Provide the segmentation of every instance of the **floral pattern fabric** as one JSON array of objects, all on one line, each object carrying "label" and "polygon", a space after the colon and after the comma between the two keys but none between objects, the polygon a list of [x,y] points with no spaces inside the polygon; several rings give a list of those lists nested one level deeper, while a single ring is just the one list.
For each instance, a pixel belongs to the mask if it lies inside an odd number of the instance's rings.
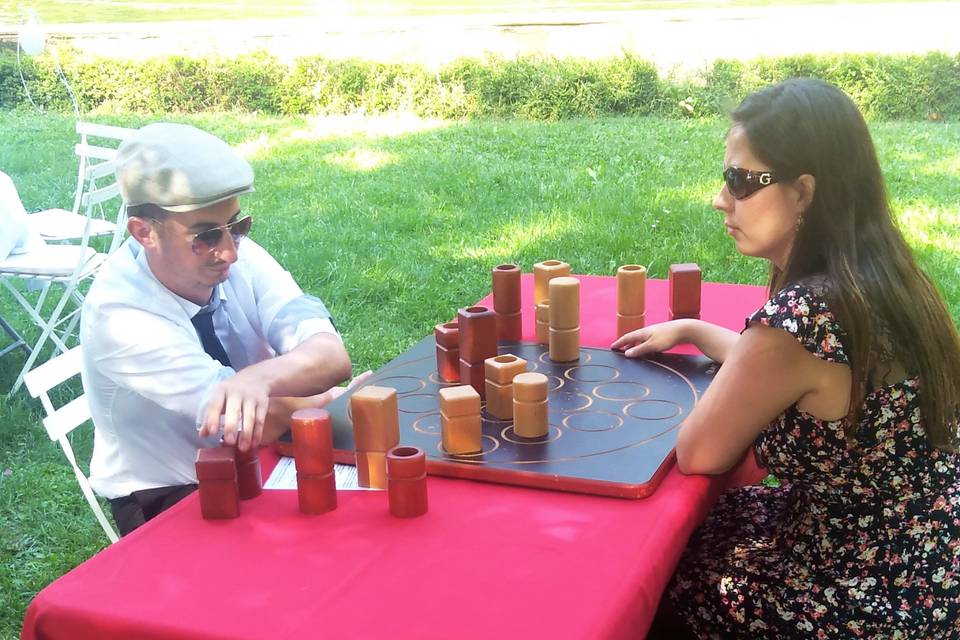
[{"label": "floral pattern fabric", "polygon": [[[673,607],[699,638],[871,638],[910,639],[960,638],[960,456],[929,446],[920,410],[917,379],[909,379],[875,389],[865,397],[852,448],[844,435],[842,421],[823,421],[792,406],[767,427],[753,444],[759,462],[780,480],[782,487],[748,487],[727,492],[690,541],[667,592]],[[746,321],[787,330],[810,352],[827,361],[849,364],[844,348],[844,333],[819,289],[799,283],[779,292]]]}]

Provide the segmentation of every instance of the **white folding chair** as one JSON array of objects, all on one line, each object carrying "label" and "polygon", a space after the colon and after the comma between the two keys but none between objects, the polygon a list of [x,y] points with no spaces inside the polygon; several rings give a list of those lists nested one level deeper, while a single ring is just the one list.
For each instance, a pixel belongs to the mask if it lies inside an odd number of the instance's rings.
[{"label": "white folding chair", "polygon": [[[24,253],[10,255],[0,262],[0,281],[18,302],[32,320],[41,330],[41,335],[33,348],[15,382],[11,394],[20,388],[25,373],[32,368],[48,339],[53,342],[55,349],[53,355],[68,349],[66,341],[73,333],[79,320],[79,312],[84,299],[77,285],[93,276],[107,256],[89,246],[92,203],[109,193],[91,193],[84,196],[87,203],[84,228],[79,244],[47,244],[33,245]],[[42,290],[36,302],[31,302],[15,283],[18,279]],[[62,288],[62,294],[47,316],[45,308],[49,294],[55,285]]]},{"label": "white folding chair", "polygon": [[71,465],[81,489],[98,522],[111,542],[116,542],[119,538],[103,511],[91,487],[88,479],[78,465],[74,451],[68,437],[77,427],[91,420],[90,409],[84,393],[80,395],[61,407],[55,408],[49,396],[49,391],[80,373],[82,362],[82,347],[78,346],[44,363],[24,376],[24,381],[31,396],[40,400],[46,414],[42,422],[51,440],[58,442]]},{"label": "white folding chair", "polygon": [[[112,207],[103,207],[104,203],[113,198],[107,198],[94,203],[94,215],[89,217],[84,198],[115,183],[113,162],[119,143],[136,133],[135,129],[90,123],[77,122],[76,129],[81,141],[73,147],[79,161],[77,181],[72,209],[50,209],[30,214],[29,219],[30,226],[46,240],[52,242],[75,241],[81,238],[88,216],[91,221],[89,231],[91,237],[113,235],[108,254],[117,248],[123,239],[125,228],[125,207],[119,202],[114,215]],[[107,141],[100,144],[94,144],[90,138]]]}]

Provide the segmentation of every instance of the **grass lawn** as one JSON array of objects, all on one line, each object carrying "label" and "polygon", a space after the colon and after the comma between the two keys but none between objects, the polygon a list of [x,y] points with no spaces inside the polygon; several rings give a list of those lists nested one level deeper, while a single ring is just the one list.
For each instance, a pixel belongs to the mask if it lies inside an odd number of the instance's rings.
[{"label": "grass lawn", "polygon": [[[165,0],[161,1],[95,0],[36,0],[30,4],[44,23],[137,22],[286,18],[307,17],[318,18],[412,16],[458,16],[480,14],[538,14],[546,16],[561,13],[636,11],[634,10],[758,7],[777,5],[835,4],[839,3],[920,2],[925,0],[740,0],[522,0],[518,2],[507,0],[460,0],[451,3],[438,0],[340,0],[321,2],[310,0],[287,0],[283,2],[266,2],[262,0]],[[24,18],[25,4],[19,0],[0,0],[0,24],[19,24]]]},{"label": "grass lawn", "polygon": [[[709,202],[719,186],[724,122],[620,118],[541,123],[513,122],[432,123],[400,118],[282,119],[229,114],[183,118],[240,146],[257,171],[257,192],[244,197],[244,208],[256,218],[251,236],[286,266],[307,292],[320,296],[330,307],[358,369],[378,367],[429,332],[434,325],[487,293],[491,266],[513,260],[528,272],[539,259],[563,258],[579,273],[612,274],[618,265],[634,261],[648,265],[652,277],[664,278],[669,263],[699,262],[707,280],[756,284],[765,283],[766,265],[738,255]],[[0,403],[0,638],[16,638],[28,603],[38,590],[102,548],[106,541],[83,500],[66,461],[40,427],[38,409],[22,391]],[[943,289],[956,322],[960,311],[960,124],[886,123],[872,126],[897,213],[921,262]],[[73,119],[60,116],[0,112],[0,168],[13,177],[28,209],[69,205],[75,176]],[[0,389],[9,389],[24,357],[11,354],[1,360]],[[9,294],[2,293],[0,312],[20,326],[25,324]],[[91,437],[86,433],[75,442],[80,459],[89,460]],[[142,116],[110,119],[128,127],[148,122]]]}]

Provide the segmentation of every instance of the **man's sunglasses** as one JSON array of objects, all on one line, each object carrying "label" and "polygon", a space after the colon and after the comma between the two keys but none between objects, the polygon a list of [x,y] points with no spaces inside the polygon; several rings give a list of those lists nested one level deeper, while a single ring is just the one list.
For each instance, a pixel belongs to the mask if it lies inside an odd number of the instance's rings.
[{"label": "man's sunglasses", "polygon": [[212,252],[219,246],[223,239],[224,232],[229,232],[235,244],[239,244],[241,240],[249,234],[252,224],[252,215],[242,215],[239,211],[236,219],[224,225],[199,232],[193,236],[191,246],[194,254],[199,255]]},{"label": "man's sunglasses", "polygon": [[754,171],[736,167],[729,167],[723,171],[723,179],[730,194],[737,200],[745,199],[756,192],[781,180],[781,178],[769,171]]}]

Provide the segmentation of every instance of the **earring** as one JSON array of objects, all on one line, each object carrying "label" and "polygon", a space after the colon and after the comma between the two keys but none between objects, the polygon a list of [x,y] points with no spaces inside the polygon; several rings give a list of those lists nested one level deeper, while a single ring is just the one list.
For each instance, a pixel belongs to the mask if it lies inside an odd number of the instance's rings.
[{"label": "earring", "polygon": [[795,225],[796,230],[798,230],[802,227],[804,220],[803,216],[801,214],[797,219]]}]

